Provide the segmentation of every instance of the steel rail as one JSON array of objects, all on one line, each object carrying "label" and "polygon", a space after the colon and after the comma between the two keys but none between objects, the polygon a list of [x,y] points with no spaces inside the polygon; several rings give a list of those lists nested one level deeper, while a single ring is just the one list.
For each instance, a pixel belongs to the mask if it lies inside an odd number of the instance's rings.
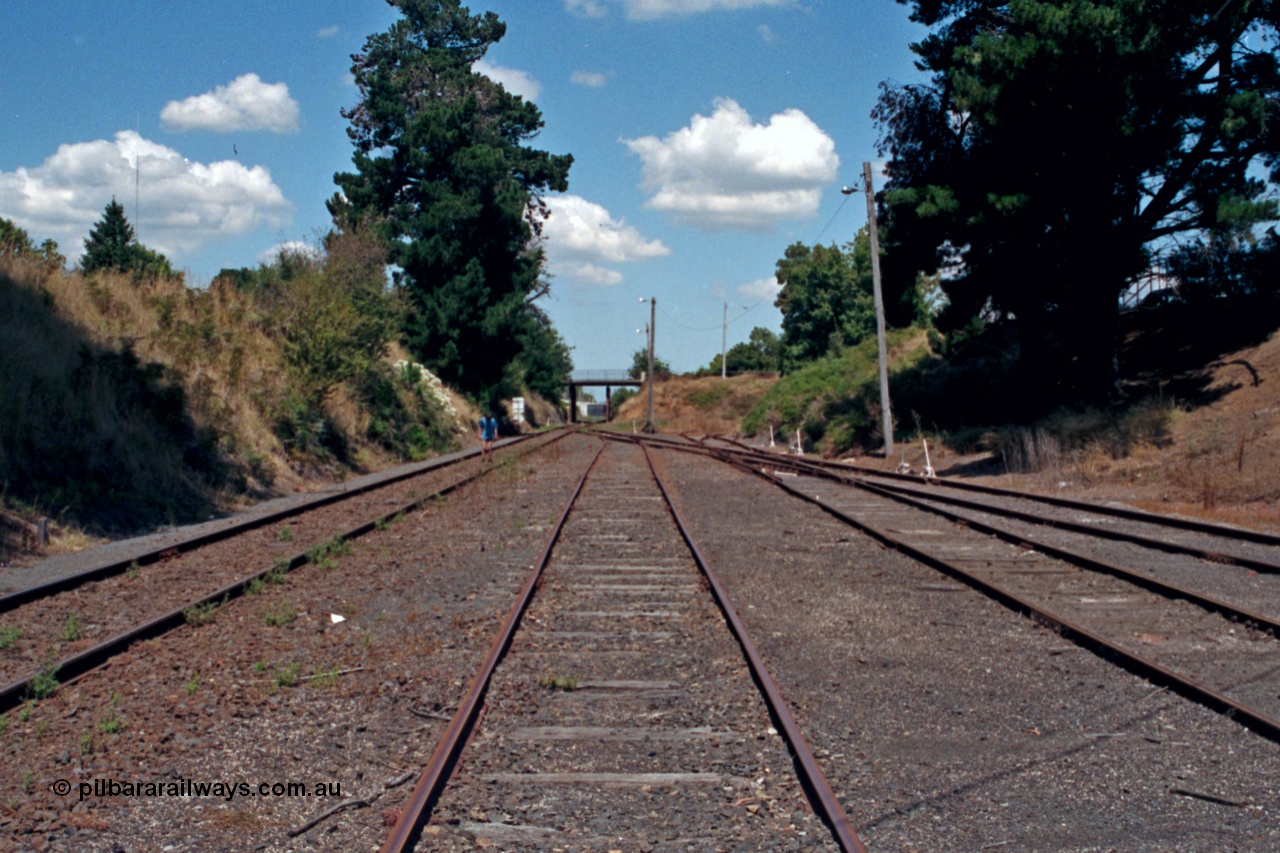
[{"label": "steel rail", "polygon": [[[1047,555],[1086,569],[1110,575],[1167,598],[1185,600],[1209,612],[1250,624],[1280,638],[1280,621],[1185,587],[1157,579],[1122,566],[989,524],[928,504],[927,500],[944,500],[939,496],[927,496],[921,501],[916,490],[905,490],[836,475],[828,472],[826,478],[861,489],[893,501],[940,516],[945,519],[1016,545],[1027,546]],[[953,498],[945,502],[957,502],[966,507],[987,510],[987,505]],[[1025,520],[1046,522],[1033,515],[1010,512],[1013,517]],[[721,461],[738,462],[736,458],[725,456]],[[1095,532],[1089,527],[1079,531],[1090,535]],[[995,508],[995,514],[1000,514],[1000,508]],[[714,450],[708,455],[716,456]]]},{"label": "steel rail", "polygon": [[916,483],[924,482],[928,485],[1026,500],[1161,526],[1170,527],[1261,544],[1280,546],[1280,535],[1265,532],[1202,521],[1157,514],[1132,508],[1108,506],[1080,500],[937,477],[928,478],[826,460],[796,459],[768,453],[726,436],[708,436],[708,438],[734,445],[742,451],[767,458],[785,460],[783,464],[800,464],[819,467],[832,471],[850,472],[867,476]]},{"label": "steel rail", "polygon": [[1166,582],[1118,565],[957,514],[873,484],[855,483],[855,487],[923,511],[938,515],[952,522],[998,538],[1009,543],[1027,546],[1045,554],[1083,568],[1107,574],[1168,598],[1185,600],[1207,611],[1255,625],[1266,630],[1274,636],[1280,637],[1280,621],[1236,606],[1229,603],[1178,585]]},{"label": "steel rail", "polygon": [[871,476],[927,482],[932,485],[999,496],[1019,498],[1100,514],[1105,514],[1136,521],[1269,545],[1280,545],[1280,535],[1249,529],[1153,513],[1130,508],[1106,506],[1090,502],[949,479],[925,478],[893,472],[881,472],[856,466],[824,462],[828,466],[856,471]]},{"label": "steel rail", "polygon": [[448,780],[469,734],[475,723],[495,669],[507,652],[567,519],[603,449],[603,444],[586,469],[557,521],[550,531],[540,554],[461,704],[448,725],[409,798],[381,848],[382,853],[405,853],[413,848],[424,824]]},{"label": "steel rail", "polygon": [[[480,449],[472,449],[448,461],[437,459],[415,465],[410,469],[375,482],[337,492],[325,493],[290,507],[240,521],[214,531],[195,535],[124,559],[116,560],[54,580],[0,596],[0,615],[22,605],[66,591],[87,583],[105,579],[125,572],[136,564],[140,567],[153,564],[170,555],[185,553],[304,512],[404,481],[430,471],[446,468],[467,460],[480,453]],[[502,443],[503,449],[519,444],[545,433],[514,437]],[[541,447],[555,442],[567,435],[566,430]]]},{"label": "steel rail", "polygon": [[1226,716],[1268,739],[1280,742],[1280,721],[1268,715],[1112,642],[1098,634],[950,563],[851,516],[789,485],[777,477],[750,466],[739,467],[766,480],[789,494],[816,506],[840,521],[865,533],[883,544],[960,581],[1006,607],[1057,629],[1064,638],[1135,674]]},{"label": "steel rail", "polygon": [[923,482],[933,486],[1021,499],[1161,526],[1169,527],[1260,544],[1280,546],[1280,535],[1249,529],[1153,513],[1131,508],[1109,506],[1086,501],[936,477],[930,478],[828,461],[805,460],[808,464],[821,466],[829,470],[852,472],[861,475],[916,483]]},{"label": "steel rail", "polygon": [[[292,571],[310,562],[313,548],[297,553],[286,560],[282,558],[270,567],[251,574],[202,597],[126,630],[36,672],[0,687],[0,713],[5,713],[29,698],[32,682],[43,675],[59,678],[60,684],[65,684],[92,671],[138,642],[165,634],[186,623],[188,611],[195,608],[221,604],[245,594],[254,582],[264,580],[268,575],[281,570]],[[429,495],[410,502],[326,540],[350,541],[384,525],[400,515],[422,507],[429,501],[446,495],[491,472],[494,468],[484,468]],[[563,435],[552,439],[558,442]]]},{"label": "steel rail", "polygon": [[755,645],[709,563],[699,548],[678,511],[643,442],[638,441],[650,470],[663,496],[665,503],[700,571],[705,578],[730,629],[745,655],[753,678],[759,687],[777,727],[784,737],[800,769],[800,776],[820,816],[832,831],[837,842],[846,853],[865,853],[865,848],[857,837],[839,799],[827,781]]},{"label": "steel rail", "polygon": [[1186,554],[1217,563],[1223,563],[1270,574],[1280,574],[1280,563],[1216,551],[1135,534],[1067,520],[1047,518],[1018,509],[994,506],[952,495],[934,494],[922,494],[919,490],[896,485],[878,484],[855,478],[848,478],[849,482],[859,486],[872,487],[888,492],[930,500],[1038,524],[1115,541],[1129,542],[1169,553]]},{"label": "steel rail", "polygon": [[[734,454],[735,458],[767,464],[777,469],[809,474],[855,486],[867,485],[897,493],[1018,519],[1027,522],[1118,541],[1128,542],[1168,553],[1188,555],[1215,563],[1232,565],[1268,574],[1280,574],[1280,563],[1158,539],[1140,534],[1109,529],[1064,519],[1047,518],[1025,510],[996,506],[946,494],[923,494],[920,489],[881,483],[872,483],[864,478],[847,474],[849,466],[772,455],[751,450],[735,451],[725,448],[711,448],[701,444],[682,445],[668,440],[668,446],[690,452],[704,450]],[[1028,493],[982,487],[976,490],[1004,497],[1022,498],[1091,511],[1095,513],[1174,527],[1242,541],[1265,542],[1268,535],[1252,531],[1238,531],[1234,528],[1166,518],[1149,514],[1064,499],[1048,499]],[[962,488],[973,485],[940,481],[943,486]],[[920,478],[894,474],[894,478],[917,482]],[[875,473],[876,477],[888,477],[888,473]]]}]

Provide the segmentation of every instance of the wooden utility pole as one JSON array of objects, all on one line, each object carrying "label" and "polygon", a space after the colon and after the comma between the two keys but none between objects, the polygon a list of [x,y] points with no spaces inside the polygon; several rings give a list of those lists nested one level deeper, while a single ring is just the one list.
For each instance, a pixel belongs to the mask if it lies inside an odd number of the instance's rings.
[{"label": "wooden utility pole", "polygon": [[[886,459],[894,451],[893,426],[888,383],[887,370],[886,336],[879,256],[875,196],[872,181],[872,167],[870,162],[863,162],[863,176],[867,203],[869,236],[873,279],[873,291],[877,333],[879,379],[885,454]],[[846,196],[856,190],[846,187],[842,191]]]},{"label": "wooden utility pole", "polygon": [[651,307],[651,318],[648,330],[647,379],[648,390],[647,411],[647,420],[642,432],[650,434],[658,432],[654,421],[654,386],[655,382],[654,367],[654,346],[656,314],[656,298],[652,297],[649,300]]},{"label": "wooden utility pole", "polygon": [[894,440],[887,371],[886,334],[878,244],[875,194],[872,183],[872,168],[870,162],[864,162],[864,175],[868,212],[870,247],[873,277],[873,289],[877,328],[880,393],[883,421],[885,455],[887,459],[893,451]]},{"label": "wooden utility pole", "polygon": [[727,302],[725,302],[722,324],[722,379],[727,377]]}]

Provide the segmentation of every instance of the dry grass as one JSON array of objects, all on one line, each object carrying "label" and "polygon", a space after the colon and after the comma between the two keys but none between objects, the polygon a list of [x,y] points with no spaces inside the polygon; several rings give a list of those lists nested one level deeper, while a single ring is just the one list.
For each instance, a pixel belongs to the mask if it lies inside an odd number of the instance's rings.
[{"label": "dry grass", "polygon": [[[1280,340],[1276,339],[1227,355],[1202,370],[1204,403],[1157,398],[1116,417],[1095,412],[1061,413],[1034,427],[991,431],[973,445],[987,444],[992,450],[946,446],[942,436],[929,436],[934,467],[945,475],[970,477],[991,484],[1099,501],[1121,501],[1149,510],[1280,532]],[[902,455],[919,472],[924,461],[918,438],[903,442]]]},{"label": "dry grass", "polygon": [[[723,379],[716,377],[695,378],[672,376],[655,384],[654,415],[660,429],[667,432],[701,434],[739,434],[742,419],[777,380],[771,376],[745,374]],[[624,425],[633,421],[643,424],[647,410],[647,389],[642,388],[640,393],[626,401],[614,415],[615,422]]]},{"label": "dry grass", "polygon": [[190,289],[177,279],[138,280],[128,275],[97,274],[91,279],[6,258],[0,260],[0,444],[0,502],[24,517],[51,515],[58,548],[75,548],[89,531],[132,530],[204,516],[216,508],[345,475],[351,469],[379,467],[450,440],[437,412],[419,390],[399,382],[374,352],[367,367],[353,367],[348,333],[359,321],[344,285],[362,269],[382,268],[348,247],[348,256],[275,281],[270,292],[219,279],[205,289]]}]

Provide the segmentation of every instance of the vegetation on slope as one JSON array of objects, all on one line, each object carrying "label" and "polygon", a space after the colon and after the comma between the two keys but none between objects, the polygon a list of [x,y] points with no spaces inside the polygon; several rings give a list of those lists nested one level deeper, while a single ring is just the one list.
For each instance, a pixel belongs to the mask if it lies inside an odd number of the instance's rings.
[{"label": "vegetation on slope", "polygon": [[0,417],[0,474],[6,502],[96,531],[124,531],[197,518],[242,492],[264,494],[273,484],[415,457],[453,445],[440,401],[423,384],[398,372],[386,358],[396,341],[401,309],[397,297],[386,289],[378,246],[359,234],[330,236],[322,258],[285,254],[271,265],[221,276],[205,289],[190,289],[177,277],[138,278],[131,272],[71,273],[19,253],[0,257]]},{"label": "vegetation on slope", "polygon": [[567,190],[571,155],[553,155],[530,145],[544,125],[539,108],[473,68],[505,34],[506,26],[493,11],[474,15],[456,0],[391,0],[402,16],[383,32],[371,34],[350,68],[360,97],[356,106],[342,113],[350,122],[354,170],[334,176],[340,190],[328,204],[337,225],[366,221],[379,234],[406,300],[405,342],[416,358],[447,382],[481,399],[489,408],[528,385],[546,395],[571,368],[569,350],[534,301],[549,290],[539,236],[549,213],[543,194]]},{"label": "vegetation on slope", "polygon": [[[743,433],[753,435],[771,428],[777,436],[786,437],[800,430],[808,448],[830,453],[844,452],[856,443],[879,443],[881,426],[876,338],[872,336],[832,354],[808,363],[780,379],[754,406],[742,422]],[[892,366],[890,383],[929,355],[925,334],[919,329],[893,329],[886,338]]]}]

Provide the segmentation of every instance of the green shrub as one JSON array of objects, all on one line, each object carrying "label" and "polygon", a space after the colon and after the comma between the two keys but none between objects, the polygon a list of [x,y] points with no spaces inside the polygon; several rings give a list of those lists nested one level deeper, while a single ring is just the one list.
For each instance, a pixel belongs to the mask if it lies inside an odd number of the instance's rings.
[{"label": "green shrub", "polygon": [[6,626],[0,627],[0,650],[4,650],[12,647],[22,637],[23,633],[20,629]]},{"label": "green shrub", "polygon": [[293,621],[296,617],[297,613],[297,609],[294,604],[287,602],[277,609],[273,610],[264,610],[260,612],[260,618],[264,625],[271,627],[283,627]]},{"label": "green shrub", "polygon": [[199,627],[207,624],[213,621],[218,607],[218,602],[206,602],[208,603],[192,605],[183,610],[183,614],[187,623],[195,627]]},{"label": "green shrub", "polygon": [[56,676],[57,670],[56,663],[46,662],[38,674],[32,678],[28,688],[28,698],[35,700],[40,700],[48,698],[54,695],[60,686]]},{"label": "green shrub", "polygon": [[[858,443],[879,443],[880,422],[877,342],[871,338],[831,355],[809,363],[779,380],[755,405],[743,420],[742,429],[748,435],[758,434],[772,426],[780,442],[788,441],[799,427],[808,447],[836,453],[843,452]],[[928,349],[923,343],[899,357],[890,377],[891,390],[899,377],[928,358]],[[921,333],[919,329],[890,330],[886,341],[891,350],[903,347]],[[895,411],[902,412],[895,400]]]}]

